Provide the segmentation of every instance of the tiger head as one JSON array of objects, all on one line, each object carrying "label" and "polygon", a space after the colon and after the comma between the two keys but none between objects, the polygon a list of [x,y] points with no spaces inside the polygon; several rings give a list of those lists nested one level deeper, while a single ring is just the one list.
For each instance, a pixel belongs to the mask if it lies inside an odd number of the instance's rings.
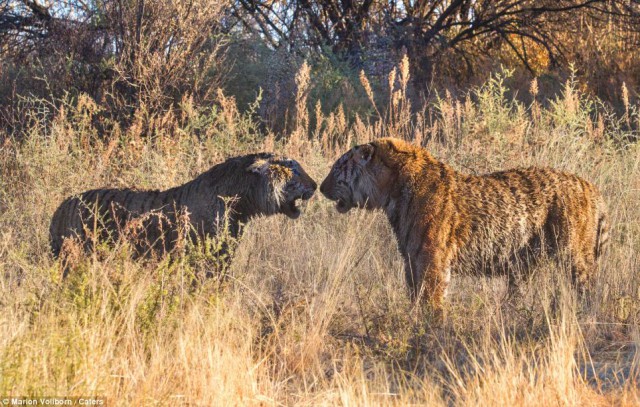
[{"label": "tiger head", "polygon": [[390,192],[393,188],[397,172],[393,163],[391,154],[396,147],[401,148],[405,147],[404,141],[393,139],[380,139],[370,143],[356,146],[340,157],[333,165],[328,175],[322,183],[320,189],[324,196],[331,200],[336,202],[336,209],[341,213],[345,213],[355,206],[369,209],[382,208],[389,200]]},{"label": "tiger head", "polygon": [[272,200],[275,213],[282,213],[293,219],[299,218],[301,212],[298,205],[300,201],[309,200],[317,189],[317,185],[311,177],[307,174],[299,163],[295,160],[283,157],[279,157],[269,153],[258,155],[254,162],[247,167],[247,171],[258,175],[264,180],[266,180],[272,193]]}]

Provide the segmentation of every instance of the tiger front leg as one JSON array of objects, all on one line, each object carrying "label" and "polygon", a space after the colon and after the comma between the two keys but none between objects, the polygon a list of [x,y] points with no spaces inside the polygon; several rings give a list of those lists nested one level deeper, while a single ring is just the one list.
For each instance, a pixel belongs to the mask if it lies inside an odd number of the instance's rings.
[{"label": "tiger front leg", "polygon": [[419,256],[415,262],[405,257],[405,276],[409,290],[410,297],[415,309],[422,308],[426,308],[427,312],[432,315],[438,323],[444,322],[445,316],[444,301],[446,297],[451,275],[451,270],[448,261],[445,261],[444,257],[437,252],[432,255],[424,256]]}]

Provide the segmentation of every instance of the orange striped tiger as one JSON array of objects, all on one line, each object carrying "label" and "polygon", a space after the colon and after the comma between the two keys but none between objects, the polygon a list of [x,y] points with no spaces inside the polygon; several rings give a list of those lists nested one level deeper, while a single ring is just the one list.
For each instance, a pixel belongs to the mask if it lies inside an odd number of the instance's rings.
[{"label": "orange striped tiger", "polygon": [[337,210],[343,214],[354,207],[383,210],[389,219],[405,262],[405,275],[412,299],[425,298],[439,311],[442,307],[452,273],[513,274],[516,263],[529,269],[542,252],[557,258],[568,258],[571,264],[573,281],[583,288],[596,269],[596,261],[607,240],[608,221],[606,204],[594,185],[574,175],[547,168],[521,168],[476,176],[461,173],[434,158],[427,150],[398,139],[386,138],[352,148],[337,160],[319,190],[329,199],[335,201]]}]

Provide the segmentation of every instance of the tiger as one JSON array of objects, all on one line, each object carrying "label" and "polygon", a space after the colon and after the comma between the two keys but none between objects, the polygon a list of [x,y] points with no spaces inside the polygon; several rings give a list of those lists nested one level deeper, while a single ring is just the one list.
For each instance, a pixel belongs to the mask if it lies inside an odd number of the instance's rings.
[{"label": "tiger", "polygon": [[224,225],[232,239],[240,238],[243,226],[255,217],[283,214],[292,219],[298,218],[301,213],[299,202],[310,200],[318,186],[296,160],[278,156],[272,153],[258,153],[231,158],[216,165],[185,184],[166,190],[111,189],[107,188],[89,190],[65,199],[52,216],[49,232],[51,250],[55,258],[60,257],[65,240],[72,239],[81,242],[84,252],[92,251],[96,241],[112,244],[122,237],[124,232],[137,224],[135,255],[147,257],[172,252],[180,236],[180,221],[186,219],[187,239],[192,242],[216,236]]},{"label": "tiger", "polygon": [[596,271],[596,263],[608,240],[608,221],[607,208],[602,196],[594,185],[575,175],[549,168],[519,168],[479,175],[465,174],[434,158],[426,149],[397,138],[380,138],[370,143],[355,146],[336,160],[320,187],[321,194],[335,203],[337,211],[344,214],[356,206],[370,210],[381,209],[389,220],[404,262],[404,272],[411,299],[415,303],[428,304],[437,315],[442,315],[444,302],[452,274],[470,274],[507,275],[510,291],[514,289],[518,270],[529,271],[544,254],[555,260],[566,259],[570,262],[572,282],[583,292]]}]

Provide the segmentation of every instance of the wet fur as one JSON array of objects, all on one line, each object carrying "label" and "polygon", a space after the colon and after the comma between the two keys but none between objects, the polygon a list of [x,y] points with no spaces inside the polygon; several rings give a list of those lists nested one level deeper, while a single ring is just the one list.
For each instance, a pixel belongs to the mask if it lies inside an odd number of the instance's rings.
[{"label": "wet fur", "polygon": [[596,270],[596,261],[606,243],[608,226],[606,205],[594,185],[574,175],[548,168],[520,168],[477,176],[464,174],[437,160],[426,150],[401,140],[388,138],[355,147],[338,160],[321,186],[322,194],[337,202],[337,209],[344,213],[356,205],[370,209],[382,208],[390,221],[405,263],[405,276],[413,299],[425,298],[437,310],[441,310],[452,273],[506,274],[512,278],[515,270],[529,269],[543,253],[557,259],[566,258],[571,264],[573,281],[582,289]]},{"label": "wet fur", "polygon": [[173,249],[179,237],[181,220],[187,220],[186,233],[192,241],[216,235],[224,224],[226,212],[229,234],[236,239],[240,233],[241,226],[255,216],[283,213],[293,217],[286,205],[298,198],[309,199],[317,186],[295,160],[280,159],[269,153],[260,153],[230,159],[213,167],[193,180],[177,187],[166,190],[95,189],[67,198],[54,213],[50,226],[50,244],[54,256],[60,256],[65,238],[73,238],[81,241],[86,252],[92,249],[93,239],[87,238],[96,230],[98,240],[116,242],[123,232],[138,221],[139,238],[136,243],[137,255],[168,252]]}]

